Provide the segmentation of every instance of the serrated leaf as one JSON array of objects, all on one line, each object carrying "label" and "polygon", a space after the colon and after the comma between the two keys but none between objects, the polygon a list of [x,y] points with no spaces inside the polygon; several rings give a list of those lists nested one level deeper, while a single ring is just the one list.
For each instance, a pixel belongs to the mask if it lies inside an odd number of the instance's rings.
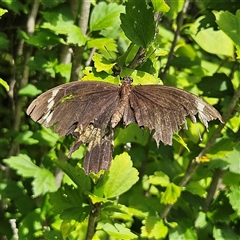
[{"label": "serrated leaf", "polygon": [[237,186],[232,186],[230,189],[231,191],[229,195],[229,200],[232,207],[237,213],[240,218],[240,203],[239,205],[240,197],[240,188]]},{"label": "serrated leaf", "polygon": [[137,45],[143,47],[143,48],[147,48],[150,42],[153,40],[155,32],[154,18],[152,10],[147,8],[145,1],[143,1],[129,0],[126,4],[126,14],[122,14],[120,15],[121,23],[121,27],[123,30],[128,39],[130,40]]},{"label": "serrated leaf", "polygon": [[41,29],[41,31],[36,32],[36,34],[27,39],[26,40],[27,43],[38,47],[45,47],[61,43],[63,44],[67,44],[66,43],[63,39],[47,29]]},{"label": "serrated leaf", "polygon": [[86,38],[83,34],[80,28],[74,25],[73,24],[69,30],[68,28],[67,37],[67,43],[72,44],[78,45],[79,46],[83,46],[86,42]]},{"label": "serrated leaf", "polygon": [[107,28],[111,27],[118,22],[119,22],[119,17],[120,13],[124,11],[124,7],[119,5],[115,3],[112,3],[108,4],[104,2],[100,2],[100,3],[96,5],[96,6],[93,10],[90,19],[90,30],[93,31],[101,30]]},{"label": "serrated leaf", "polygon": [[236,144],[238,145],[234,147],[233,151],[231,151],[231,152],[227,154],[225,159],[229,164],[229,169],[231,172],[239,174],[240,172],[240,143],[238,144]]},{"label": "serrated leaf", "polygon": [[167,187],[161,198],[161,203],[166,204],[171,204],[175,203],[180,196],[181,194],[181,189],[182,191],[181,187],[178,186],[173,183],[170,183]]},{"label": "serrated leaf", "polygon": [[90,209],[87,205],[83,203],[85,199],[80,190],[73,187],[74,186],[69,186],[65,184],[65,185],[60,188],[57,192],[53,193],[50,194],[50,200],[49,200],[53,207],[53,211],[57,214],[61,214],[61,219],[71,221],[69,220],[83,221],[85,218],[89,213]]},{"label": "serrated leaf", "polygon": [[19,154],[18,156],[13,156],[7,159],[2,160],[5,162],[3,163],[5,163],[11,167],[11,168],[16,170],[18,174],[24,177],[34,177],[36,172],[40,169],[39,167],[34,164],[28,156],[23,154]]},{"label": "serrated leaf", "polygon": [[115,51],[116,53],[117,49],[117,45],[116,43],[113,39],[105,38],[99,38],[95,39],[92,39],[87,42],[87,44],[89,48],[93,48],[100,49],[105,51],[107,47],[108,52],[109,51]]},{"label": "serrated leaf", "polygon": [[133,168],[132,166],[132,162],[129,155],[125,152],[124,153],[116,156],[112,162],[112,164],[108,172],[106,172],[100,184],[95,187],[99,188],[99,187],[103,188],[103,192],[105,197],[108,198],[116,197],[116,196],[120,195],[128,190],[137,182],[139,178],[137,169]]},{"label": "serrated leaf", "polygon": [[125,225],[116,223],[115,224],[105,223],[102,229],[106,232],[111,236],[120,239],[133,239],[137,238],[137,235],[133,234]]},{"label": "serrated leaf", "polygon": [[38,168],[34,175],[34,179],[32,183],[34,196],[35,197],[46,194],[46,193],[51,192],[55,192],[57,189],[57,185],[56,180],[54,176],[50,171],[46,169]]},{"label": "serrated leaf", "polygon": [[168,228],[164,225],[164,223],[162,219],[159,220],[159,218],[154,216],[150,216],[146,219],[145,224],[142,228],[141,226],[141,237],[144,237],[150,239],[164,239],[166,236],[168,232]]},{"label": "serrated leaf", "polygon": [[83,192],[87,192],[90,191],[91,187],[91,181],[89,177],[89,176],[86,175],[83,169],[78,167],[78,166],[73,167],[72,165],[66,162],[62,162],[57,160],[54,160],[55,164],[64,171],[67,175]]},{"label": "serrated leaf", "polygon": [[95,67],[96,67],[97,72],[106,71],[104,72],[110,73],[112,72],[112,68],[115,64],[116,63],[111,63],[101,55],[102,54],[95,53],[92,59],[93,59]]}]

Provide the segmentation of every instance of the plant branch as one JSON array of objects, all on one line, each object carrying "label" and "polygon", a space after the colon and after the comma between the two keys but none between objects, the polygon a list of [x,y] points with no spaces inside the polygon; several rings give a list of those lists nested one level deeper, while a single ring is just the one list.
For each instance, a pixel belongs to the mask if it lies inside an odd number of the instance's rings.
[{"label": "plant branch", "polygon": [[[32,51],[31,47],[28,46],[30,45],[24,44],[23,61],[23,67],[22,76],[20,80],[19,79],[19,84],[14,84],[14,87],[18,87],[19,88],[15,91],[11,90],[15,93],[17,93],[19,89],[23,87],[28,83],[29,73],[28,61],[29,61]],[[32,36],[34,32],[35,24],[36,19],[39,7],[39,0],[35,0],[34,2],[33,0],[32,8],[28,16],[26,27],[28,36]],[[23,98],[19,97],[21,98],[16,97],[17,101],[16,100],[16,105],[12,107],[15,109],[14,114],[14,121],[13,128],[15,131],[19,131],[21,123],[21,117],[23,106]],[[16,154],[18,150],[18,143],[14,142],[12,142],[8,154],[8,156],[16,155]],[[23,44],[19,44],[20,48]],[[16,51],[20,53],[22,51]]]},{"label": "plant branch", "polygon": [[[73,50],[73,54],[72,67],[70,81],[75,81],[79,80],[80,68],[81,68],[83,52],[84,52],[84,46],[78,47],[80,46],[75,46]],[[84,35],[86,35],[87,28],[88,26],[88,22],[90,11],[91,1],[87,0],[83,0],[82,3],[80,12],[80,16],[78,24]]]},{"label": "plant branch", "polygon": [[173,41],[168,57],[166,65],[162,73],[161,74],[161,80],[164,80],[167,73],[170,67],[170,63],[173,58],[174,52],[174,50],[180,35],[180,31],[183,24],[184,16],[186,14],[190,0],[186,0],[183,7],[182,11],[179,13],[178,18],[177,25],[177,29],[176,29]]},{"label": "plant branch", "polygon": [[223,177],[226,172],[218,168],[218,169],[215,170],[212,179],[212,181],[208,189],[208,193],[206,198],[205,201],[204,212],[207,212],[211,203],[213,198],[215,197],[216,193],[221,185]]},{"label": "plant branch", "polygon": [[95,233],[95,228],[97,217],[99,216],[101,209],[101,203],[95,203],[94,205],[93,203],[93,208],[90,213],[88,221],[88,225],[87,232],[85,240],[92,240]]}]

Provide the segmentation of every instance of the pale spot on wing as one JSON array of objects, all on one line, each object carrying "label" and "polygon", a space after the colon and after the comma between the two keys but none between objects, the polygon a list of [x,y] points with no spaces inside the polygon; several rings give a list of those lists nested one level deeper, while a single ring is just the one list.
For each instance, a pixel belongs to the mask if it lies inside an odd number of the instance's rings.
[{"label": "pale spot on wing", "polygon": [[61,88],[56,88],[58,89],[54,89],[52,92],[52,94],[51,98],[48,99],[47,111],[48,110],[52,109],[52,107],[53,107],[55,103],[54,99],[57,94]]},{"label": "pale spot on wing", "polygon": [[198,98],[196,102],[195,100],[196,106],[197,104],[197,109],[202,112],[203,112],[205,105],[201,102],[200,102]]}]

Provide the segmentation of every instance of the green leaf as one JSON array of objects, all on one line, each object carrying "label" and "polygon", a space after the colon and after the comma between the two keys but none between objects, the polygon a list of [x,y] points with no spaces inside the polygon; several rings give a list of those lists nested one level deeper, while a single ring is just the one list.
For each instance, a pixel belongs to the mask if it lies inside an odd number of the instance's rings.
[{"label": "green leaf", "polygon": [[236,144],[238,145],[234,147],[233,151],[231,151],[231,152],[227,154],[225,159],[229,164],[229,169],[231,172],[239,174],[240,172],[240,143],[238,144]]},{"label": "green leaf", "polygon": [[51,192],[55,192],[57,189],[57,185],[56,180],[54,176],[49,170],[45,169],[38,168],[34,175],[34,179],[32,183],[34,196],[35,197],[46,194],[46,193]]},{"label": "green leaf", "polygon": [[170,11],[169,11],[164,15],[168,16],[168,18],[176,20],[174,19],[176,19],[178,14],[183,8],[185,0],[169,0],[167,1],[169,8],[170,6]]},{"label": "green leaf", "polygon": [[11,90],[10,89],[8,83],[1,78],[0,79],[0,83],[6,90],[7,91]]},{"label": "green leaf", "polygon": [[75,220],[80,222],[84,220],[87,215],[88,215],[90,210],[87,204],[83,204],[85,198],[80,190],[73,187],[74,186],[69,186],[65,184],[56,192],[50,194],[50,200],[49,200],[52,205],[52,210],[57,214],[61,214],[61,219],[70,221],[74,219]]},{"label": "green leaf", "polygon": [[224,224],[222,224],[220,229],[216,226],[214,226],[213,231],[213,235],[214,239],[219,240],[227,240],[225,239],[234,240],[238,240],[240,239],[239,234],[235,233],[231,227]]},{"label": "green leaf", "polygon": [[180,196],[181,194],[181,189],[182,191],[181,187],[178,186],[173,183],[170,183],[167,187],[161,198],[161,203],[166,204],[171,204],[175,203]]},{"label": "green leaf", "polygon": [[21,96],[25,96],[34,97],[40,94],[41,93],[43,92],[41,90],[37,89],[35,85],[28,83],[30,84],[27,84],[22,88],[19,90],[19,95]]},{"label": "green leaf", "polygon": [[149,131],[146,131],[139,128],[137,124],[131,124],[124,128],[120,128],[118,132],[117,137],[114,142],[115,146],[128,143],[136,143],[141,145],[145,147],[149,140],[149,135],[150,135]]},{"label": "green leaf", "polygon": [[168,175],[167,175],[164,173],[160,171],[158,171],[153,174],[155,175],[150,175],[149,178],[149,183],[155,185],[159,185],[164,187],[168,186],[170,182],[169,179]]},{"label": "green leaf", "polygon": [[116,224],[105,223],[102,229],[109,234],[109,235],[118,239],[136,239],[137,237],[137,235],[133,234],[124,224],[114,223]]},{"label": "green leaf", "polygon": [[190,152],[190,150],[185,142],[182,138],[178,133],[174,133],[173,138],[175,140],[179,143],[189,152]]},{"label": "green leaf", "polygon": [[104,71],[110,74],[112,71],[112,69],[115,64],[116,63],[110,63],[110,61],[109,61],[100,54],[97,53],[96,52],[92,58],[94,62],[95,68],[96,66],[96,71],[99,72]]},{"label": "green leaf", "polygon": [[44,12],[43,13],[43,18],[49,22],[44,22],[41,26],[41,28],[48,29],[55,32],[57,34],[63,34],[67,36],[67,42],[70,44],[74,44],[80,46],[84,45],[86,41],[86,37],[83,34],[80,28],[75,25],[74,26],[74,21],[71,10],[68,6],[63,4],[63,5],[58,6],[54,11]]},{"label": "green leaf", "polygon": [[58,73],[67,80],[65,81],[67,82],[69,81],[72,67],[72,64],[70,63],[68,64],[60,64],[55,66],[56,73]]},{"label": "green leaf", "polygon": [[23,154],[19,154],[18,156],[13,156],[7,159],[2,160],[13,169],[15,169],[19,175],[23,176],[24,177],[34,177],[36,172],[40,169],[39,167],[35,165],[27,155]]},{"label": "green leaf", "polygon": [[119,16],[121,12],[124,12],[124,7],[119,5],[115,3],[112,3],[108,4],[104,2],[100,2],[100,3],[96,5],[92,12],[90,19],[90,30],[93,31],[101,30],[103,29],[113,27],[111,26],[119,22]]},{"label": "green leaf", "polygon": [[153,39],[154,38],[155,30],[154,18],[152,10],[147,8],[145,1],[143,1],[129,0],[126,4],[126,14],[122,14],[120,15],[121,23],[121,27],[123,30],[127,38],[137,45],[143,47],[143,48],[147,48],[150,43]]},{"label": "green leaf", "polygon": [[230,37],[233,42],[240,47],[240,11],[239,9],[236,13],[236,16],[229,12],[228,11],[216,13],[215,14],[217,20],[216,21],[220,29],[229,37]]},{"label": "green leaf", "polygon": [[86,38],[83,34],[80,28],[74,25],[73,24],[69,30],[68,28],[67,37],[67,43],[70,44],[74,44],[79,46],[83,46],[86,42],[87,39]]},{"label": "green leaf", "polygon": [[196,182],[191,181],[193,182],[189,182],[186,187],[186,191],[188,191],[192,193],[201,196],[199,197],[204,197],[206,193],[206,192],[203,186],[200,185],[200,183],[195,181]]},{"label": "green leaf", "polygon": [[200,47],[206,51],[213,54],[229,56],[232,57],[234,53],[234,49],[232,41],[223,31],[219,30],[214,30],[213,28],[201,29],[199,32],[198,30],[200,23],[203,18],[204,17],[199,17],[196,21],[192,26],[190,30],[191,30],[193,39],[197,42]]},{"label": "green leaf", "polygon": [[197,231],[193,228],[193,224],[191,220],[186,218],[182,218],[179,222],[177,227],[173,229],[169,229],[169,240],[174,240],[179,239],[183,240],[198,239],[196,232]]},{"label": "green leaf", "polygon": [[38,47],[44,47],[51,46],[53,45],[63,43],[61,44],[66,44],[66,43],[62,38],[58,36],[54,33],[51,31],[47,29],[40,29],[40,30],[36,32],[33,36],[25,40],[27,43]]},{"label": "green leaf", "polygon": [[48,170],[46,169],[42,169],[35,165],[27,155],[20,154],[19,156],[13,156],[7,159],[4,159],[4,162],[10,166],[11,168],[16,170],[18,174],[22,176],[27,178],[29,177],[33,177],[34,179],[32,183],[33,187],[34,197],[45,194],[48,192],[52,192],[57,190],[56,182],[55,178],[52,173]]},{"label": "green leaf", "polygon": [[113,39],[105,38],[99,38],[95,39],[92,39],[87,42],[88,47],[90,48],[94,48],[102,50],[106,51],[106,47],[108,51],[112,51],[117,52],[117,47],[116,43]]},{"label": "green leaf", "polygon": [[9,47],[9,41],[8,36],[4,33],[0,32],[0,44],[1,42],[0,46],[0,50],[7,50]]},{"label": "green leaf", "polygon": [[62,169],[67,175],[78,187],[82,189],[82,191],[86,192],[90,191],[91,187],[91,181],[89,177],[89,176],[86,175],[83,169],[77,166],[74,167],[70,164],[66,162],[62,162],[57,160],[54,160],[54,161],[58,167]]},{"label": "green leaf", "polygon": [[232,207],[237,213],[237,214],[240,218],[240,206],[239,202],[240,198],[240,190],[239,186],[232,186],[230,189],[231,191],[229,195],[229,200]]},{"label": "green leaf", "polygon": [[164,0],[151,0],[152,3],[155,11],[158,12],[167,12],[171,9],[170,8],[166,3]]},{"label": "green leaf", "polygon": [[86,67],[84,71],[83,69],[84,77],[83,76],[82,80],[86,80],[95,81],[93,80],[100,81],[104,81],[115,84],[119,84],[119,77],[115,77],[103,71],[99,72],[97,72],[95,68],[90,67]]},{"label": "green leaf", "polygon": [[197,217],[195,221],[195,227],[198,228],[202,228],[206,227],[208,223],[207,221],[207,217],[205,212],[199,212]]},{"label": "green leaf", "polygon": [[6,13],[8,12],[8,10],[1,8],[0,9],[0,17]]},{"label": "green leaf", "polygon": [[32,131],[24,131],[23,133],[19,133],[15,139],[13,140],[19,143],[28,144],[26,145],[31,145],[39,143],[39,141],[33,138],[30,137],[34,134],[33,133]]},{"label": "green leaf", "polygon": [[112,164],[108,172],[105,173],[101,182],[95,187],[99,188],[103,188],[103,192],[106,198],[110,198],[118,196],[127,191],[137,182],[139,178],[138,176],[138,172],[136,169],[132,167],[132,162],[129,155],[125,152],[124,153],[116,156],[112,162]]},{"label": "green leaf", "polygon": [[165,226],[163,220],[159,220],[159,218],[154,216],[149,216],[145,221],[145,227],[144,225],[141,229],[141,237],[147,238],[150,239],[164,239],[168,233],[168,227]]},{"label": "green leaf", "polygon": [[232,152],[234,145],[234,144],[231,140],[226,138],[222,138],[221,140],[214,144],[210,150],[209,151],[207,155],[210,158],[220,158],[225,157],[228,153]]}]

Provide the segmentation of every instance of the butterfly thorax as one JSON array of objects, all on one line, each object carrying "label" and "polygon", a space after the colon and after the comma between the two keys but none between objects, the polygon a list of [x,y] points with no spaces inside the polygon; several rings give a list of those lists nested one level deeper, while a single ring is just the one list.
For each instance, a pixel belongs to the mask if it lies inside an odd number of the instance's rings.
[{"label": "butterfly thorax", "polygon": [[129,99],[129,96],[131,92],[132,87],[131,84],[133,80],[129,77],[125,77],[122,81],[122,83],[119,94],[120,96],[120,100],[111,118],[111,126],[112,128],[116,127],[118,123],[119,123],[123,116],[125,108],[128,103]]}]

